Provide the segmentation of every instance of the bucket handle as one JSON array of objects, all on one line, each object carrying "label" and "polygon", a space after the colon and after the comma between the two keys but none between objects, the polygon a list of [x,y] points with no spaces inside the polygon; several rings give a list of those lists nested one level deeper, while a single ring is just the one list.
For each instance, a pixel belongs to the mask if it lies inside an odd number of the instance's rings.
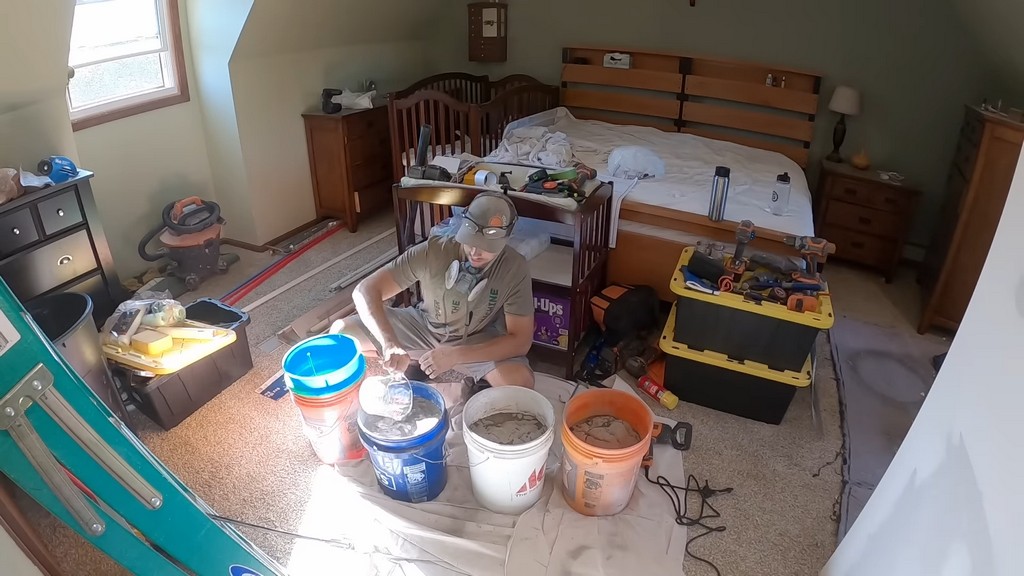
[{"label": "bucket handle", "polygon": [[436,461],[428,459],[420,455],[416,454],[412,454],[410,455],[421,460],[427,463],[438,464],[445,465],[449,459],[452,453],[449,447],[445,444],[443,457],[440,461]]},{"label": "bucket handle", "polygon": [[490,459],[491,459],[492,455],[491,454],[487,454],[485,458],[482,460],[476,463],[477,464],[468,463],[468,467],[471,468],[478,466],[484,463]]}]

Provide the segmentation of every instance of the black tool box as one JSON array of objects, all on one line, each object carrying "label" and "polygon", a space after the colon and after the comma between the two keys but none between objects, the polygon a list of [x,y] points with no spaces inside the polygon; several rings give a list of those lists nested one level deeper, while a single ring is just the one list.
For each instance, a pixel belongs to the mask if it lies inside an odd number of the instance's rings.
[{"label": "black tool box", "polygon": [[757,362],[733,360],[721,353],[695,350],[674,340],[673,336],[678,329],[675,305],[660,339],[660,347],[666,354],[664,386],[684,401],[771,424],[780,424],[798,388],[810,386],[812,378],[811,356],[806,356],[800,371],[777,371]]},{"label": "black tool box", "polygon": [[677,295],[675,329],[672,335],[675,341],[697,351],[709,350],[721,353],[735,360],[756,362],[778,371],[800,371],[813,349],[819,330],[827,330],[834,324],[834,315],[829,294],[818,295],[818,313],[788,311],[785,305],[769,302],[757,303],[745,300],[742,295],[730,293],[710,294],[687,288],[681,269],[687,265],[694,249],[688,246],[683,250],[671,281],[671,290]]},{"label": "black tool box", "polygon": [[185,307],[187,319],[235,331],[236,337],[234,342],[191,364],[172,374],[146,379],[133,374],[130,368],[115,364],[111,367],[121,381],[131,383],[125,388],[130,398],[144,414],[166,430],[173,428],[249,371],[253,365],[246,329],[251,320],[246,313],[211,298],[202,298]]}]

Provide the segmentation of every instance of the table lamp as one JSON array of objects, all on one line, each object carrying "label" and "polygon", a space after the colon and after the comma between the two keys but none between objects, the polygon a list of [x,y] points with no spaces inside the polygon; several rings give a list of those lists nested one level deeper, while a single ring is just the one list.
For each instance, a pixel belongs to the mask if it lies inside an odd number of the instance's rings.
[{"label": "table lamp", "polygon": [[834,128],[833,137],[833,150],[825,159],[831,162],[841,162],[840,149],[846,136],[846,126],[845,119],[847,115],[854,116],[860,114],[861,100],[859,92],[853,88],[846,86],[837,86],[828,105],[830,110],[839,113],[839,118]]}]

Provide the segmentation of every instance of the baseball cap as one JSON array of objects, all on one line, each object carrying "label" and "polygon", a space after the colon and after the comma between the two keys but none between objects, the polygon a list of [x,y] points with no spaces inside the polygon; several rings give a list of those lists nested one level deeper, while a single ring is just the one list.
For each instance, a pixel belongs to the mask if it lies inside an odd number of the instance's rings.
[{"label": "baseball cap", "polygon": [[504,248],[511,233],[517,218],[517,214],[511,201],[503,195],[496,193],[485,192],[477,195],[471,202],[463,214],[463,221],[456,234],[455,238],[457,242],[491,253],[498,253]]}]

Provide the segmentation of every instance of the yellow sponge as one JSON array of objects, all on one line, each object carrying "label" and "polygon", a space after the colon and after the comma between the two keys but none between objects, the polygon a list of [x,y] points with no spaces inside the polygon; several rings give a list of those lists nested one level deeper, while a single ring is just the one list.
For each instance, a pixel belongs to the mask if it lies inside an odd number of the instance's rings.
[{"label": "yellow sponge", "polygon": [[131,342],[132,348],[141,353],[146,355],[155,356],[163,353],[171,349],[173,345],[173,340],[171,336],[150,330],[143,330],[138,332],[132,337]]}]

